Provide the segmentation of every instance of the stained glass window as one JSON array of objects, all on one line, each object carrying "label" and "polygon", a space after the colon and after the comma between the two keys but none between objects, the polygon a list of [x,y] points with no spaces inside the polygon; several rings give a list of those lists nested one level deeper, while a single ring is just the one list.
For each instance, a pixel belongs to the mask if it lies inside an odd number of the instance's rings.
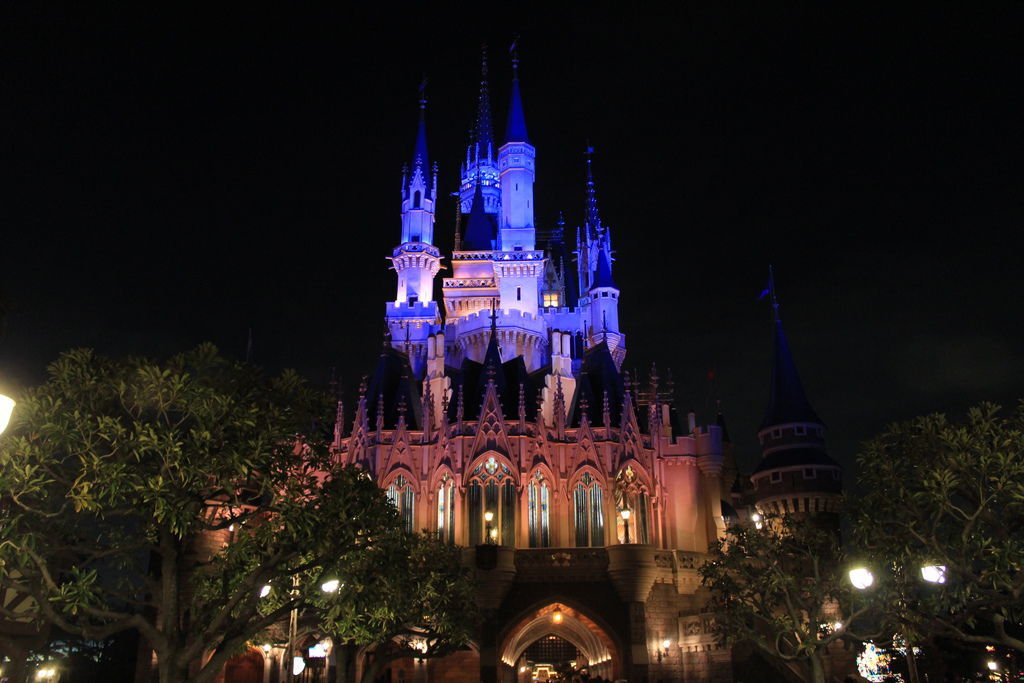
[{"label": "stained glass window", "polygon": [[404,521],[406,530],[411,532],[414,528],[414,518],[415,494],[410,483],[406,479],[403,475],[399,475],[387,489],[387,496],[389,500],[399,511]]}]

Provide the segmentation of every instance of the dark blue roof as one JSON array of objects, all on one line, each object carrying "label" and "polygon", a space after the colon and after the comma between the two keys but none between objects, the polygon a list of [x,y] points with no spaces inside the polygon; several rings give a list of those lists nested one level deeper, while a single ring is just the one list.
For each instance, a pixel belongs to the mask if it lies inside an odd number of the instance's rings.
[{"label": "dark blue roof", "polygon": [[505,142],[529,142],[520,92],[518,79],[513,79],[512,88],[505,137]]},{"label": "dark blue roof", "polygon": [[375,369],[369,381],[366,394],[366,402],[371,429],[375,427],[379,406],[383,406],[383,427],[389,429],[394,428],[397,424],[401,404],[404,403],[406,423],[410,429],[422,429],[422,404],[418,388],[420,383],[414,380],[407,356],[389,345],[382,352]]},{"label": "dark blue roof", "polygon": [[593,288],[604,287],[616,288],[612,275],[610,261],[605,248],[600,248],[596,273]]},{"label": "dark blue roof", "polygon": [[775,425],[800,422],[824,424],[807,401],[799,376],[781,321],[775,321],[775,352],[772,373],[768,408],[760,428],[764,429]]},{"label": "dark blue roof", "polygon": [[[585,351],[582,359],[575,394],[572,398],[568,413],[570,426],[579,426],[582,409],[580,405],[581,400],[586,400],[588,419],[592,426],[621,426],[621,415],[624,396],[624,385],[621,375],[616,367],[607,344],[603,341]],[[609,415],[612,425],[603,425],[603,410],[604,396],[607,391],[609,402]]]},{"label": "dark blue roof", "polygon": [[462,249],[466,251],[485,250],[493,250],[494,233],[495,235],[494,224],[484,210],[484,202],[479,181],[475,189],[465,235],[462,241]]},{"label": "dark blue roof", "polygon": [[822,449],[813,447],[794,447],[775,451],[762,458],[755,470],[754,474],[779,468],[816,465],[838,467],[840,466]]}]

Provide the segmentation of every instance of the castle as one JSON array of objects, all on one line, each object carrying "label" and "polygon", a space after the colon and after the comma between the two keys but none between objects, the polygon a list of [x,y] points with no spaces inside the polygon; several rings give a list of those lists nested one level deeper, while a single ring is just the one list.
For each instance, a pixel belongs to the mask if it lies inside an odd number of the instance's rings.
[{"label": "castle", "polygon": [[494,137],[485,59],[473,132],[460,170],[459,205],[450,275],[441,279],[441,300],[434,298],[443,255],[435,243],[435,224],[440,198],[437,166],[430,166],[423,98],[412,159],[402,178],[400,239],[390,258],[398,282],[394,300],[385,304],[389,333],[375,368],[361,389],[352,423],[340,418],[334,446],[341,461],[370,471],[413,530],[425,529],[464,549],[466,561],[476,568],[479,603],[487,619],[472,647],[442,660],[399,663],[389,674],[392,680],[530,681],[567,662],[595,677],[632,680],[732,680],[732,653],[716,644],[697,571],[710,542],[754,507],[835,513],[841,486],[841,468],[825,454],[822,423],[805,398],[780,321],[775,322],[775,354],[769,410],[760,431],[763,459],[750,480],[739,476],[723,419],[704,427],[677,412],[654,370],[644,383],[622,370],[627,346],[619,321],[620,290],[615,282],[611,230],[601,221],[590,157],[586,166],[586,215],[571,244],[562,222],[539,244],[534,209],[537,149],[530,142],[515,58],[504,136]]}]

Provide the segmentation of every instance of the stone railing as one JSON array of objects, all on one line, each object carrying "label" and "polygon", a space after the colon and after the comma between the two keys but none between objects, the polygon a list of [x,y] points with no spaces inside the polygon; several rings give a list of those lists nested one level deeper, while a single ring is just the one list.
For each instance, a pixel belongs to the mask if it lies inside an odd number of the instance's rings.
[{"label": "stone railing", "polygon": [[608,555],[606,549],[602,548],[534,548],[516,550],[515,563],[518,581],[598,581],[607,579]]}]

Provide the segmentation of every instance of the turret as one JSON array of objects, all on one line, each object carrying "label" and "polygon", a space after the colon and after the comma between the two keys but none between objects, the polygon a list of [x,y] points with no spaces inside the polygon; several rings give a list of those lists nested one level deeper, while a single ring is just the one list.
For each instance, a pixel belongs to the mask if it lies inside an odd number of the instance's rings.
[{"label": "turret", "polygon": [[603,341],[607,344],[618,366],[622,363],[625,353],[624,336],[619,332],[618,305],[620,291],[615,284],[612,274],[612,261],[610,239],[610,231],[601,224],[597,204],[590,158],[592,150],[588,150],[587,167],[587,217],[584,229],[584,243],[580,248],[586,252],[586,265],[581,264],[581,284],[587,283],[586,295],[582,302],[589,315],[587,319],[589,344],[592,346]]},{"label": "turret", "polygon": [[488,80],[488,67],[486,45],[482,52],[481,80],[477,102],[477,112],[466,155],[460,174],[460,197],[462,214],[469,214],[472,208],[473,197],[478,183],[483,197],[483,209],[485,213],[493,215],[498,213],[501,200],[500,180],[493,135],[493,129]]},{"label": "turret", "polygon": [[757,506],[763,510],[784,513],[837,513],[841,493],[842,468],[825,452],[824,425],[806,397],[780,318],[772,279],[771,290],[773,314],[774,354],[770,385],[768,408],[758,433],[763,458],[752,475]]},{"label": "turret", "polygon": [[499,223],[500,241],[502,251],[532,251],[535,247],[534,200],[533,188],[535,177],[535,164],[536,150],[529,142],[520,91],[518,75],[518,56],[513,56],[513,80],[504,143],[499,150],[498,165],[500,170],[501,212]]},{"label": "turret", "polygon": [[389,258],[397,275],[396,299],[387,304],[386,315],[394,348],[407,352],[415,376],[422,376],[425,369],[427,337],[440,320],[436,303],[433,299],[433,280],[440,268],[440,252],[433,244],[433,231],[437,185],[436,170],[429,167],[425,125],[426,98],[421,87],[419,124],[411,164],[403,174],[401,200],[401,242]]}]

